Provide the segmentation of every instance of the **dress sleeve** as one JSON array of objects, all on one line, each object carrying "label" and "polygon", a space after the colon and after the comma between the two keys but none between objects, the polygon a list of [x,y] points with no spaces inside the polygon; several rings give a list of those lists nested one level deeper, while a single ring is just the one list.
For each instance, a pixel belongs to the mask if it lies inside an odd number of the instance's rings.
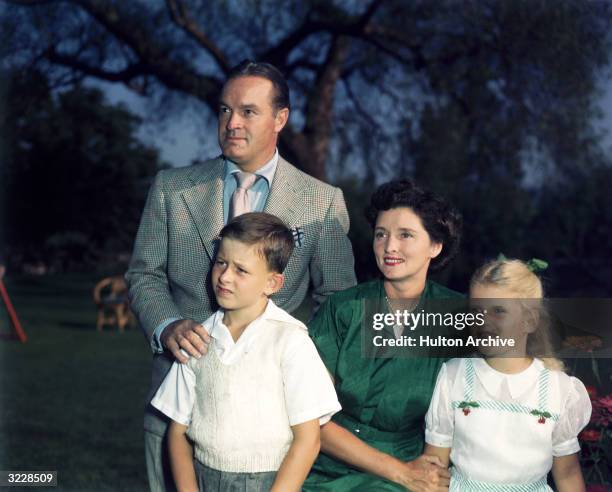
[{"label": "dress sleeve", "polygon": [[191,418],[192,411],[195,400],[195,390],[196,378],[195,374],[189,365],[192,359],[186,364],[182,364],[176,361],[172,365],[170,370],[150,403],[160,411],[173,420],[183,425],[189,425]]},{"label": "dress sleeve", "polygon": [[453,440],[454,424],[454,414],[450,397],[450,391],[449,376],[446,363],[440,369],[428,411],[425,418],[425,440],[427,443],[437,447],[450,448]]},{"label": "dress sleeve", "polygon": [[342,338],[340,334],[340,328],[337,322],[334,298],[332,297],[326,300],[308,326],[308,332],[319,354],[325,365],[331,374],[335,375],[338,357],[342,342]]},{"label": "dress sleeve", "polygon": [[570,377],[569,382],[570,387],[559,419],[553,431],[552,437],[553,451],[553,456],[565,456],[578,452],[580,448],[577,437],[578,433],[587,425],[590,419],[592,408],[590,400],[584,384],[578,378]]},{"label": "dress sleeve", "polygon": [[334,387],[333,382],[314,345],[305,332],[297,332],[291,339],[282,355],[282,371],[286,406],[290,425],[295,425],[319,418],[320,425],[327,423],[333,414],[341,409]]}]

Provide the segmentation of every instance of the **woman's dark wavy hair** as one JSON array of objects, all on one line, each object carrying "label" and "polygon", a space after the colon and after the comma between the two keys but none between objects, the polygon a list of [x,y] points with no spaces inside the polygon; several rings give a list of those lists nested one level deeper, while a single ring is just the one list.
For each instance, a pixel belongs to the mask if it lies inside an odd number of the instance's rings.
[{"label": "woman's dark wavy hair", "polygon": [[441,270],[453,259],[458,250],[461,238],[462,222],[461,214],[444,198],[418,186],[412,180],[404,179],[391,181],[380,186],[371,197],[370,204],[365,211],[366,218],[374,229],[379,212],[396,208],[405,207],[410,208],[420,218],[424,228],[428,233],[432,241],[443,245],[442,252],[430,262],[431,271]]}]

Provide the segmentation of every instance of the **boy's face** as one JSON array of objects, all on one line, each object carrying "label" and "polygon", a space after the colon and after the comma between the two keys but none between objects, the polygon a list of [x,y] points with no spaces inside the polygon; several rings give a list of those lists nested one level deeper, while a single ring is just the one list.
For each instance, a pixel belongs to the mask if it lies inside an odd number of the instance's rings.
[{"label": "boy's face", "polygon": [[212,285],[218,303],[224,310],[237,310],[264,305],[268,297],[280,289],[283,284],[283,275],[269,270],[266,260],[260,253],[257,245],[248,245],[237,240],[223,237],[212,271]]}]

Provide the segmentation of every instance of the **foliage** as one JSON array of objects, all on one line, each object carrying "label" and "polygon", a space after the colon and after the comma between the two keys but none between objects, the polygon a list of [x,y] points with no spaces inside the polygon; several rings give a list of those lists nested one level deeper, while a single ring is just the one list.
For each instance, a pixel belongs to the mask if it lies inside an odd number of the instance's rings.
[{"label": "foliage", "polygon": [[612,394],[599,397],[595,387],[589,386],[587,389],[591,398],[593,409],[590,424],[579,436],[584,448],[581,457],[582,465],[585,472],[585,479],[587,483],[591,483],[612,485],[609,480],[612,475]]},{"label": "foliage", "polygon": [[460,1],[346,0],[307,0],[286,8],[279,0],[221,1],[182,0],[115,2],[88,0],[53,2],[42,0],[7,0],[4,44],[10,65],[38,64],[60,84],[91,77],[121,84],[160,103],[155,110],[171,101],[200,104],[215,114],[219,89],[231,67],[246,57],[272,62],[287,75],[292,89],[294,118],[282,136],[282,151],[312,175],[324,179],[345,160],[374,168],[377,175],[408,170],[419,177],[426,166],[430,175],[448,174],[445,182],[465,184],[477,178],[491,186],[499,183],[493,178],[506,171],[514,186],[522,173],[522,154],[529,145],[552,157],[556,167],[581,151],[577,141],[583,138],[593,114],[592,103],[598,75],[607,62],[611,10],[607,1],[555,0],[498,0]]},{"label": "foliage", "polygon": [[[612,242],[607,232],[612,224],[607,194],[612,182],[612,165],[600,145],[602,135],[595,131],[597,86],[609,61],[612,9],[606,0],[481,0],[477,1],[313,0],[294,3],[290,9],[277,0],[223,1],[165,0],[123,2],[92,0],[4,0],[2,42],[7,67],[38,67],[48,77],[53,88],[75,85],[92,78],[120,84],[150,99],[151,114],[162,120],[167,113],[189,106],[210,119],[215,115],[219,91],[230,67],[247,57],[274,63],[287,75],[292,93],[292,123],[281,134],[281,153],[313,176],[349,184],[353,189],[344,188],[347,197],[360,197],[351,208],[358,273],[362,279],[375,274],[369,261],[369,229],[361,219],[360,200],[367,199],[374,183],[407,175],[449,197],[466,218],[462,251],[446,278],[459,287],[480,262],[503,251],[514,257],[538,257],[578,263],[580,271],[589,272],[584,262],[612,256]],[[573,206],[559,206],[560,199]]]},{"label": "foliage", "polygon": [[38,72],[13,72],[8,74],[7,107],[0,120],[0,129],[4,139],[5,166],[2,171],[5,188],[8,261],[18,262],[40,260],[59,269],[71,268],[93,262],[106,252],[130,251],[151,176],[161,167],[157,151],[140,143],[136,136],[140,120],[123,107],[106,104],[100,90],[78,86],[70,90],[54,94],[48,84],[46,77]]}]

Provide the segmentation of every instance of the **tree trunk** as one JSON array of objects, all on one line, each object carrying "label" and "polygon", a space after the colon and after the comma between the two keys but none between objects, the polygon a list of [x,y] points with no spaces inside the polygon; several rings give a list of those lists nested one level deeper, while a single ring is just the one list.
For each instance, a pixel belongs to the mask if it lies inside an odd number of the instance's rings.
[{"label": "tree trunk", "polygon": [[334,38],[330,46],[326,60],[318,73],[314,88],[308,96],[308,101],[306,111],[306,121],[303,133],[299,134],[288,129],[283,136],[283,143],[288,147],[296,165],[305,172],[314,177],[323,181],[327,180],[326,165],[333,128],[332,120],[333,114],[335,87],[341,75],[342,67],[350,46],[350,38],[339,36]]}]

